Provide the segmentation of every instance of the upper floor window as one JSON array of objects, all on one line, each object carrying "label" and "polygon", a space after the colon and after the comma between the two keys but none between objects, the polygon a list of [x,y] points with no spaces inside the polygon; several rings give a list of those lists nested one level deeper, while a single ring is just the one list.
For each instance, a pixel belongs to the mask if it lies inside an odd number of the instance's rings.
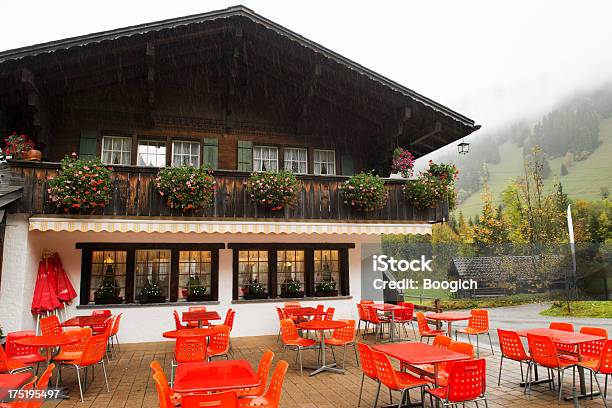
[{"label": "upper floor window", "polygon": [[178,141],[174,141],[172,144],[172,166],[186,166],[199,167],[200,163],[200,143],[196,142]]},{"label": "upper floor window", "polygon": [[264,171],[278,171],[278,147],[260,146],[253,146],[253,171],[263,172]]},{"label": "upper floor window", "polygon": [[332,150],[313,150],[313,155],[314,175],[335,175],[336,173],[335,152]]},{"label": "upper floor window", "polygon": [[129,137],[103,136],[102,141],[102,162],[106,164],[119,165],[131,165],[131,155],[132,139]]},{"label": "upper floor window", "polygon": [[284,148],[284,168],[296,174],[307,174],[307,149],[299,148]]},{"label": "upper floor window", "polygon": [[159,167],[164,167],[166,163],[166,143],[163,141],[139,141],[138,146],[138,153],[137,164],[138,166]]}]

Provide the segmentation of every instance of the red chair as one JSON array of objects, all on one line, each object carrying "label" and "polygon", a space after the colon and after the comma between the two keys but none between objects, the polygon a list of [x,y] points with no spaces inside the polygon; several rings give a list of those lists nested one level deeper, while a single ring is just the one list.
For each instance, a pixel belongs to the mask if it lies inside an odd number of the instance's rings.
[{"label": "red chair", "polygon": [[[406,327],[407,323],[411,325],[415,339],[417,337],[415,329],[413,324],[414,312],[414,304],[407,302],[399,302],[397,306],[402,306],[404,309],[397,310],[393,311],[394,319],[395,323],[400,325],[404,330],[407,338],[408,334]],[[399,335],[399,328],[398,333]]]},{"label": "red chair", "polygon": [[288,366],[287,362],[281,359],[276,366],[268,387],[264,395],[252,398],[241,398],[239,402],[241,407],[246,406],[256,406],[262,408],[278,408],[280,405],[280,400],[282,391],[282,387]]},{"label": "red chair", "polygon": [[[382,338],[384,333],[384,325],[389,323],[389,319],[384,316],[379,316],[376,310],[369,304],[365,304],[364,308],[366,312],[366,317],[368,324],[372,324],[375,328],[374,332],[375,336],[378,335]],[[366,329],[367,331],[367,324]]]},{"label": "red chair", "polygon": [[68,331],[66,333],[79,338],[79,342],[68,345],[62,346],[59,353],[53,357],[53,360],[58,361],[69,361],[81,358],[84,349],[89,340],[92,335],[92,329],[87,327],[88,328],[80,328]]},{"label": "red chair", "polygon": [[236,392],[228,391],[230,392],[215,393],[204,395],[196,395],[192,394],[184,396],[181,402],[181,408],[195,408],[208,407],[231,408],[236,408],[240,407]]},{"label": "red chair", "polygon": [[221,325],[217,326],[218,330],[215,334],[211,335],[210,338],[207,350],[208,360],[211,361],[213,357],[221,356],[225,356],[226,359],[229,359],[230,340],[230,326]]},{"label": "red chair", "polygon": [[360,303],[357,303],[356,306],[357,306],[358,316],[359,320],[357,328],[357,332],[360,332],[360,328],[362,321],[364,324],[364,326],[367,326],[366,313],[364,309],[364,305]]},{"label": "red chair", "polygon": [[328,307],[325,313],[324,318],[323,320],[328,321],[332,321],[335,313],[335,308],[333,307]]},{"label": "red chair", "polygon": [[[206,306],[192,306],[188,308],[189,313],[190,312],[197,311],[205,311],[207,310]],[[195,321],[189,321],[191,322],[187,322],[187,326],[191,328],[195,328],[199,327],[199,322]],[[202,321],[202,326],[208,326],[210,322],[206,321]]]},{"label": "red chair", "polygon": [[120,321],[123,313],[119,313],[115,319],[112,325],[112,329],[110,334],[111,346],[114,350],[115,341],[116,342],[119,352],[120,350],[120,346],[118,338],[118,334],[120,326]]},{"label": "red chair", "polygon": [[608,338],[608,334],[607,330],[603,328],[593,327],[583,327],[580,329],[580,333],[589,335],[598,336],[606,338],[602,340],[597,340],[585,343],[580,344],[579,349],[580,361],[590,360],[596,360],[600,358],[603,347],[605,343]]},{"label": "red chair", "polygon": [[171,362],[171,379],[170,384],[173,385],[174,373],[175,368],[180,364],[185,364],[202,362],[207,361],[207,352],[206,337],[195,336],[197,337],[178,337],[175,344],[174,358]]},{"label": "red chair", "polygon": [[500,385],[501,379],[502,369],[504,358],[519,362],[521,374],[521,382],[524,382],[523,362],[530,366],[531,358],[526,352],[520,337],[516,332],[507,330],[497,329],[501,352],[500,369],[498,379],[498,385]]},{"label": "red chair", "polygon": [[359,407],[361,402],[364,382],[366,376],[379,384],[378,390],[376,395],[376,399],[374,403],[375,407],[377,404],[380,388],[380,383],[378,379],[376,368],[376,364],[374,359],[373,350],[367,345],[363,343],[357,343],[357,346],[361,363],[362,375],[359,397],[357,406]]},{"label": "red chair", "polygon": [[13,402],[5,404],[0,403],[0,408],[8,407],[13,408],[31,408],[33,401],[27,397],[29,392],[35,389],[35,385],[37,378],[35,375],[31,380],[22,387],[21,386],[21,390],[24,391],[23,396],[27,398],[22,399],[16,398]]},{"label": "red chair", "polygon": [[373,300],[365,299],[360,301],[360,304],[364,305],[367,304],[374,304],[374,301]]},{"label": "red chair", "polygon": [[170,387],[168,383],[167,378],[159,362],[155,360],[151,362],[150,367],[153,371],[153,375],[157,373],[162,374],[159,376],[160,385],[164,388],[165,392],[169,397],[171,403],[170,407],[174,407],[181,404],[182,395],[173,391]]},{"label": "red chair", "polygon": [[316,340],[304,338],[299,336],[297,329],[295,325],[291,319],[284,319],[281,323],[281,339],[283,343],[283,349],[290,349],[292,348],[297,351],[300,365],[300,374],[303,375],[303,369],[302,362],[301,351],[308,348],[312,348],[316,343]]},{"label": "red chair", "polygon": [[358,359],[355,339],[355,320],[346,320],[347,324],[346,326],[334,330],[331,337],[324,340],[325,345],[329,345],[332,351],[333,356],[335,362],[336,358],[335,357],[334,346],[343,347],[343,363],[342,368],[345,369],[346,349],[347,346],[351,346],[354,348],[356,361],[358,366]]},{"label": "red chair", "polygon": [[39,363],[46,361],[45,357],[41,355],[38,348],[36,347],[21,345],[15,342],[17,340],[29,337],[35,336],[35,331],[20,331],[9,333],[6,338],[5,353],[8,359],[20,362],[26,365],[37,364],[37,372]]},{"label": "red chair", "polygon": [[[36,383],[34,388],[39,391],[46,391],[48,388],[49,381],[55,366],[54,364],[50,364],[43,373],[38,379]],[[43,396],[34,394],[33,398],[29,400],[29,404],[26,405],[27,408],[41,408],[45,401]]]},{"label": "red chair", "polygon": [[279,321],[279,331],[277,337],[277,342],[280,341],[281,330],[280,326],[280,322],[285,319],[288,318],[289,318],[284,311],[284,310],[279,307],[276,307],[277,314]]},{"label": "red chair", "polygon": [[471,401],[475,402],[484,401],[487,407],[487,401],[485,396],[486,386],[486,363],[485,359],[480,359],[476,360],[457,361],[451,364],[447,386],[427,390],[431,399],[431,404],[433,407],[433,398],[440,400],[445,407],[451,405],[456,406],[460,403]]},{"label": "red chair", "polygon": [[288,301],[284,303],[284,306],[285,308],[290,307],[301,307],[301,302],[297,301]]},{"label": "red chair", "polygon": [[601,394],[601,388],[596,374],[603,374],[605,379],[603,392],[602,396],[604,401],[604,405],[607,407],[606,403],[608,383],[608,376],[612,375],[612,340],[606,340],[602,347],[600,357],[597,359],[590,359],[578,362],[577,364],[591,371],[593,377],[595,378],[598,388]]},{"label": "red chair", "polygon": [[429,387],[429,383],[425,380],[414,376],[410,374],[395,370],[388,356],[384,353],[373,350],[373,354],[377,375],[379,382],[379,390],[381,383],[389,388],[391,398],[391,390],[401,392],[400,400],[398,408],[401,408],[407,398],[409,400],[409,390],[416,388],[420,388],[421,392],[421,400],[424,404],[424,398],[425,388]]},{"label": "red chair", "polygon": [[260,381],[260,385],[256,387],[252,388],[237,390],[237,395],[240,397],[259,396],[263,396],[266,386],[267,381],[273,358],[274,358],[274,353],[270,350],[266,350],[263,355],[258,366],[257,376]]},{"label": "red chair", "polygon": [[530,353],[532,361],[530,361],[528,366],[527,381],[528,386],[524,392],[531,391],[531,366],[539,365],[546,368],[557,372],[559,376],[559,394],[558,399],[561,400],[563,388],[564,371],[570,368],[575,369],[575,361],[570,360],[558,355],[556,346],[551,338],[546,336],[534,335],[528,333],[528,341]]},{"label": "red chair", "polygon": [[[323,320],[325,315],[323,314],[318,314],[314,316],[313,315],[313,320],[321,321]],[[318,312],[324,312],[325,310],[325,306],[321,304],[320,304],[316,306],[317,313]]]},{"label": "red chair", "polygon": [[489,338],[492,354],[494,354],[489,328],[489,316],[487,310],[479,309],[471,310],[471,316],[468,322],[468,326],[465,328],[459,329],[455,331],[455,335],[457,340],[457,334],[462,333],[468,335],[468,340],[471,335],[476,335],[477,357],[479,357],[479,335],[483,334],[487,334]]},{"label": "red chair", "polygon": [[174,402],[170,399],[170,389],[167,385],[165,375],[161,372],[158,371],[153,374],[153,378],[155,382],[158,395],[159,405],[160,408],[175,408]]},{"label": "red chair", "polygon": [[[574,327],[572,323],[560,322],[551,322],[549,325],[549,329],[570,332],[575,332]],[[576,346],[568,344],[563,344],[555,343],[557,350],[568,353],[572,355],[576,353]]]},{"label": "red chair", "polygon": [[427,323],[425,315],[421,312],[417,312],[415,315],[417,320],[417,324],[419,332],[420,338],[421,343],[424,336],[427,338],[427,343],[429,343],[429,338],[438,336],[446,334],[445,330],[437,329],[431,329],[428,323]]},{"label": "red chair", "polygon": [[23,372],[29,370],[33,370],[33,367],[25,364],[23,362],[7,357],[3,348],[0,345],[0,373],[18,373]]},{"label": "red chair", "polygon": [[64,331],[58,318],[56,315],[52,315],[41,319],[40,320],[41,335],[54,335],[63,333]]},{"label": "red chair", "polygon": [[189,328],[188,326],[184,325],[181,324],[181,320],[176,310],[173,311],[173,316],[176,330],[180,330]]},{"label": "red chair", "polygon": [[103,369],[107,392],[110,392],[104,360],[108,341],[108,336],[105,334],[101,334],[90,337],[83,350],[81,357],[77,359],[69,361],[61,361],[58,368],[58,381],[60,376],[61,368],[65,366],[75,368],[77,375],[81,400],[83,403],[83,387],[81,381],[80,370],[91,367],[93,371],[96,365],[101,364]]},{"label": "red chair", "polygon": [[[111,310],[105,309],[96,309],[98,310],[93,310],[91,314],[93,316],[98,316],[111,317],[112,315]],[[103,333],[106,329],[106,323],[102,323],[104,324],[100,324],[94,325],[92,327],[93,333],[94,335]]]}]

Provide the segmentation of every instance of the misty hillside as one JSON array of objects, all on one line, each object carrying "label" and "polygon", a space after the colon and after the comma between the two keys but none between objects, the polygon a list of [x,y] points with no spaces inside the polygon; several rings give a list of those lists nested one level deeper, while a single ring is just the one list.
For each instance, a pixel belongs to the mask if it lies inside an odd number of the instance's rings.
[{"label": "misty hillside", "polygon": [[545,161],[546,186],[551,186],[558,181],[562,182],[564,190],[573,199],[580,198],[590,200],[598,199],[612,189],[612,87],[606,87],[601,90],[586,96],[576,97],[553,110],[532,123],[517,123],[484,139],[477,139],[472,142],[470,153],[462,159],[453,158],[460,170],[460,177],[457,184],[460,202],[457,211],[462,211],[466,217],[477,215],[481,209],[480,197],[484,180],[488,181],[489,188],[499,204],[500,194],[511,181],[523,173],[524,155],[530,152],[534,144],[543,147]]}]

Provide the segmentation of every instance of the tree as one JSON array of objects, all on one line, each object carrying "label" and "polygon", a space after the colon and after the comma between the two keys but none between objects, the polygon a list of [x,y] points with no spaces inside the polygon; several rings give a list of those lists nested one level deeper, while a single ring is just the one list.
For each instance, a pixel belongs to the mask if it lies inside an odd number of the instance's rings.
[{"label": "tree", "polygon": [[568,174],[568,172],[567,168],[565,164],[561,164],[561,167],[560,172],[561,176],[564,176]]},{"label": "tree", "polygon": [[481,246],[487,245],[504,243],[507,239],[507,232],[501,214],[499,214],[492,201],[492,195],[489,190],[487,185],[485,184],[482,195],[483,206],[478,225],[475,225],[473,229],[473,238],[475,243]]}]

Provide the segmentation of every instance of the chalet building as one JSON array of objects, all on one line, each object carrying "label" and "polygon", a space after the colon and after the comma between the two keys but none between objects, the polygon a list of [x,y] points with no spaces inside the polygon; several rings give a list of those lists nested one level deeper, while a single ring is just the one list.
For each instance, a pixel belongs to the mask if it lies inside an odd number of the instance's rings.
[{"label": "chalet building", "polygon": [[[123,313],[123,342],[160,341],[162,331],[173,327],[172,309],[181,311],[194,304],[205,304],[223,315],[228,308],[236,309],[235,336],[277,333],[278,324],[274,306],[284,303],[283,283],[289,278],[301,281],[302,303],[335,306],[338,316],[355,316],[355,302],[360,299],[362,250],[366,244],[380,244],[381,234],[424,234],[448,215],[446,202],[429,209],[416,208],[402,196],[403,180],[385,179],[388,201],[383,209],[372,213],[359,213],[343,202],[339,188],[350,175],[368,168],[388,177],[392,151],[399,143],[419,157],[455,141],[478,129],[472,120],[283,27],[241,6],[223,10],[139,25],[0,52],[0,136],[22,131],[44,144],[42,162],[8,160],[1,171],[0,194],[3,242],[0,321],[5,331],[33,328],[36,321],[29,310],[39,261],[44,249],[58,252],[79,296],[68,309],[70,314],[83,314],[105,302],[93,295],[111,268],[121,293],[102,307]],[[61,158],[76,152],[81,158],[98,158],[113,169],[113,196],[104,210],[91,214],[67,214],[53,205],[48,194],[48,178],[58,173]],[[159,167],[185,165],[212,167],[217,184],[212,208],[186,213],[169,208],[154,186]],[[297,174],[302,183],[297,206],[279,211],[262,210],[246,194],[246,181],[252,172],[287,168]],[[163,288],[154,303],[142,304],[141,287],[153,277]],[[194,301],[187,288],[196,275],[207,294]],[[264,286],[264,295],[251,296],[243,288],[254,278]],[[321,300],[318,283],[332,279],[337,289]]]}]

